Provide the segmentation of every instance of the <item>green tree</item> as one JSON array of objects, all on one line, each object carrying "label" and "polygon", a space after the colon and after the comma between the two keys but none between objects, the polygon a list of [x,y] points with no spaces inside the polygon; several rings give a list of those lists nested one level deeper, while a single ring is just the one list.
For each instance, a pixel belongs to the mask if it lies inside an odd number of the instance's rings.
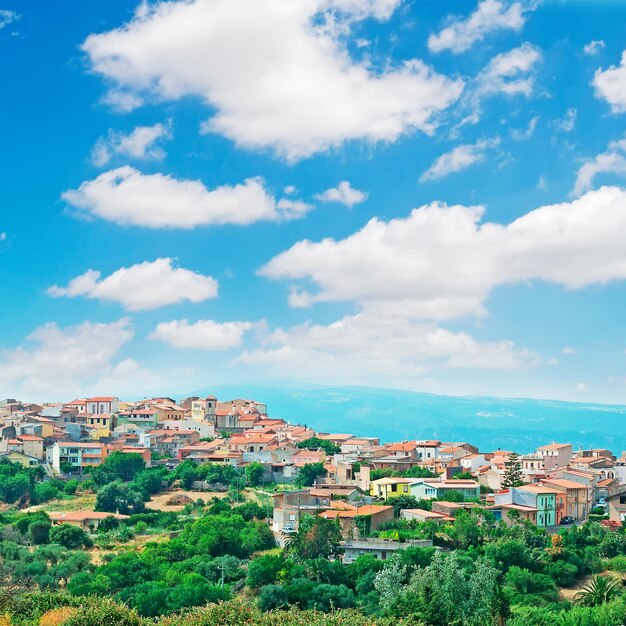
[{"label": "green tree", "polygon": [[448,554],[435,553],[429,566],[415,570],[408,586],[399,590],[390,613],[401,618],[405,612],[417,613],[429,624],[440,626],[453,625],[482,626],[493,623],[501,610],[501,600],[497,581],[498,572],[489,561],[479,558],[471,567],[469,572],[459,552],[455,551]]},{"label": "green tree", "polygon": [[402,509],[420,508],[420,502],[416,497],[408,495],[400,495],[400,496],[388,498],[384,504],[389,506],[393,506],[394,510],[394,517],[399,518],[401,513]]},{"label": "green tree", "polygon": [[291,536],[286,549],[301,560],[314,559],[320,557],[328,558],[337,555],[342,537],[338,521],[316,516],[306,515],[301,518],[297,533]]},{"label": "green tree", "polygon": [[322,463],[320,462],[307,464],[301,467],[296,478],[295,484],[299,487],[312,486],[318,477],[326,474],[327,472]]},{"label": "green tree", "polygon": [[245,466],[245,474],[247,478],[249,484],[253,486],[257,486],[261,485],[263,480],[264,470],[263,466],[260,462],[252,462]]},{"label": "green tree", "polygon": [[145,506],[144,495],[138,488],[122,482],[118,480],[102,487],[97,493],[95,511],[118,512],[122,514],[129,514],[138,513],[144,510]]},{"label": "green tree", "polygon": [[288,596],[286,590],[280,586],[271,584],[265,586],[260,590],[258,602],[259,609],[264,612],[285,608],[289,606]]},{"label": "green tree", "polygon": [[135,477],[133,482],[139,487],[149,494],[155,494],[162,490],[164,475],[162,468],[148,468],[139,472]]},{"label": "green tree", "polygon": [[145,462],[142,456],[137,453],[126,453],[119,451],[115,451],[107,457],[103,463],[99,466],[94,468],[92,472],[93,479],[97,484],[102,485],[118,480],[128,482],[133,480],[138,473],[145,469]]},{"label": "green tree", "polygon": [[30,524],[28,528],[28,533],[31,540],[35,545],[46,544],[49,542],[49,535],[51,528],[51,523],[46,521],[35,521]]},{"label": "green tree", "polygon": [[283,557],[276,555],[267,554],[269,555],[262,555],[254,559],[249,563],[246,584],[252,588],[259,588],[264,586],[273,584],[277,580],[279,572],[285,567],[285,562]]},{"label": "green tree", "polygon": [[518,453],[512,452],[505,463],[505,468],[502,483],[502,488],[518,487],[524,484],[523,476]]},{"label": "green tree", "polygon": [[49,539],[51,543],[59,544],[64,547],[70,549],[77,549],[82,547],[91,545],[91,541],[85,531],[81,528],[65,523],[63,523],[51,528],[49,532]]},{"label": "green tree", "polygon": [[329,456],[340,453],[341,452],[341,448],[333,442],[328,440],[323,440],[316,437],[313,437],[297,443],[297,447],[303,449],[310,449],[315,450],[320,449],[324,450],[325,454]]}]

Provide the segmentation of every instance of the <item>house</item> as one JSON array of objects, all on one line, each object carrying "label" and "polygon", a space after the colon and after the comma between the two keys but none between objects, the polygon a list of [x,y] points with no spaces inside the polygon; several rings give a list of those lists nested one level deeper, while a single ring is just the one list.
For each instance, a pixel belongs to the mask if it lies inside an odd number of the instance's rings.
[{"label": "house", "polygon": [[61,466],[66,463],[71,464],[74,468],[78,469],[82,472],[85,468],[98,466],[103,462],[107,455],[107,448],[101,442],[56,442],[52,447],[50,451],[51,455],[51,463],[56,472],[61,473]]},{"label": "house", "polygon": [[434,511],[430,511],[423,509],[402,509],[400,516],[402,519],[419,521],[420,522],[428,522],[426,521],[434,522],[438,524],[442,524],[454,521],[454,517],[446,514]]},{"label": "house", "polygon": [[417,445],[417,441],[401,441],[403,442],[393,443],[385,446],[385,447],[390,457],[406,461],[410,461],[412,463],[416,463],[418,459]]},{"label": "house", "polygon": [[537,525],[537,509],[532,506],[522,505],[511,503],[502,503],[486,507],[486,509],[493,513],[496,521],[503,521],[510,526],[514,524],[517,520],[530,522],[534,525]]},{"label": "house", "polygon": [[95,413],[97,414],[87,415],[86,418],[85,424],[90,431],[91,438],[96,440],[110,437],[113,429],[113,417],[111,413]]},{"label": "house", "polygon": [[472,480],[440,479],[417,478],[412,480],[409,491],[411,495],[419,499],[438,499],[443,498],[451,492],[457,492],[461,494],[464,500],[470,500],[480,498],[480,486],[478,482]]},{"label": "house", "polygon": [[326,453],[322,450],[312,450],[302,449],[292,456],[292,463],[297,467],[302,467],[307,464],[322,463],[326,460]]},{"label": "house", "polygon": [[18,463],[26,467],[34,467],[39,465],[42,461],[35,457],[30,456],[21,452],[13,450],[8,451],[0,452],[0,460],[5,460],[9,461],[13,463]]},{"label": "house", "polygon": [[385,500],[389,498],[397,497],[403,495],[410,495],[410,485],[418,479],[411,478],[387,477],[370,482],[370,493],[373,497]]},{"label": "house", "polygon": [[431,540],[410,540],[403,542],[396,541],[388,539],[370,538],[360,538],[362,539],[347,540],[344,545],[344,552],[342,560],[344,564],[349,564],[354,562],[359,556],[366,555],[371,555],[380,560],[386,560],[397,551],[412,547],[432,547],[433,543]]},{"label": "house", "polygon": [[556,507],[557,489],[541,485],[526,485],[519,487],[513,487],[499,492],[495,494],[495,505],[516,505],[528,508],[522,510],[534,517],[534,523],[539,527],[547,527],[556,525]]},{"label": "house", "polygon": [[573,449],[571,444],[566,444],[552,443],[552,444],[540,447],[537,450],[538,455],[542,457],[545,470],[548,471],[558,467],[564,467],[568,465],[573,455]]},{"label": "house", "polygon": [[119,409],[119,400],[117,397],[105,396],[95,397],[86,399],[86,410],[83,412],[90,414],[105,414],[116,413]]},{"label": "house", "polygon": [[311,492],[311,490],[305,489],[302,490],[273,494],[273,509],[272,530],[279,533],[283,528],[288,527],[297,531],[301,515],[305,514],[316,514],[331,507],[331,494],[321,496]]},{"label": "house", "polygon": [[609,516],[609,520],[613,522],[617,522],[621,523],[626,521],[626,486],[623,485],[607,497],[606,498],[607,507],[606,511]]},{"label": "house", "polygon": [[342,536],[347,539],[355,536],[355,534],[376,530],[385,522],[393,520],[394,514],[394,510],[392,506],[388,506],[365,504],[360,505],[343,501],[335,501],[331,503],[332,508],[318,514],[321,517],[338,520],[341,528]]},{"label": "house", "polygon": [[130,425],[137,427],[151,429],[156,427],[158,422],[158,413],[156,409],[149,407],[151,408],[132,409],[128,411],[120,411],[118,415],[118,425],[121,426]]},{"label": "house", "polygon": [[485,466],[487,462],[484,455],[480,454],[469,454],[460,459],[460,466],[463,472],[468,472],[473,473],[479,469],[480,467]]},{"label": "house", "polygon": [[72,401],[64,404],[63,406],[68,409],[72,410],[79,414],[87,412],[87,399],[76,399]]},{"label": "house", "polygon": [[213,423],[206,421],[197,421],[193,419],[185,419],[183,420],[167,420],[159,423],[159,427],[164,430],[192,430],[197,432],[200,438],[210,438],[215,436],[215,429]]},{"label": "house", "polygon": [[123,515],[118,513],[102,512],[91,512],[76,511],[72,512],[50,512],[48,515],[53,525],[65,524],[69,524],[73,526],[77,526],[86,530],[96,530],[102,521],[109,518],[114,518],[118,520],[128,519],[129,515]]},{"label": "house", "polygon": [[549,488],[553,488],[557,491],[556,502],[556,523],[559,525],[563,517],[572,517],[577,520],[584,521],[587,517],[591,509],[592,499],[592,491],[590,487],[580,483],[564,479],[545,479],[539,482]]},{"label": "house", "polygon": [[10,439],[2,439],[0,442],[0,451],[7,452],[18,452],[30,457],[43,461],[44,457],[44,442],[43,438],[37,436],[22,434]]}]

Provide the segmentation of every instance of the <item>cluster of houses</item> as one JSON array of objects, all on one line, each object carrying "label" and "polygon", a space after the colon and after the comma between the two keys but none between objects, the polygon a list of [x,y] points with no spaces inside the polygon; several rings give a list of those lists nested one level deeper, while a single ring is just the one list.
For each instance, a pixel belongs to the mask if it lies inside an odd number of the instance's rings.
[{"label": "cluster of houses", "polygon": [[[431,508],[403,508],[403,518],[440,523],[452,522],[458,509],[480,505],[508,524],[520,519],[548,528],[565,523],[585,521],[594,506],[605,508],[612,523],[626,521],[626,457],[605,449],[574,450],[571,444],[551,443],[518,458],[516,464],[521,477],[516,486],[506,487],[506,475],[514,451],[499,450],[482,452],[470,443],[423,440],[381,443],[378,438],[342,433],[321,433],[307,427],[268,417],[266,404],[250,400],[219,401],[215,396],[186,398],[178,402],[165,396],[136,402],[121,402],[117,397],[101,396],[60,403],[32,404],[10,399],[0,401],[0,457],[29,466],[42,464],[51,475],[80,474],[102,463],[115,450],[140,453],[148,465],[162,463],[172,467],[183,461],[224,463],[239,467],[255,462],[262,464],[267,482],[293,484],[304,465],[319,463],[325,470],[312,487],[278,492],[274,496],[273,530],[279,535],[297,530],[301,515],[312,512],[339,521],[345,535],[355,547],[352,557],[363,552],[358,530],[364,519],[372,531],[393,517],[392,499],[403,496],[433,501]],[[398,476],[416,467],[429,469],[436,478],[414,478]],[[312,438],[319,440],[316,448],[297,445]],[[372,480],[374,470],[389,470],[386,477]],[[380,558],[391,549],[389,543],[381,542]]]}]

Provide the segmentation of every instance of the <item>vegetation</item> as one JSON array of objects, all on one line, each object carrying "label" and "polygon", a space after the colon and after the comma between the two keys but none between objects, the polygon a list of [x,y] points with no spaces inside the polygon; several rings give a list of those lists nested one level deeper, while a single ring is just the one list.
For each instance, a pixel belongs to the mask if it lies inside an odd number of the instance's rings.
[{"label": "vegetation", "polygon": [[502,488],[518,487],[524,484],[521,464],[518,453],[512,452],[505,464],[505,468],[502,483]]},{"label": "vegetation", "polygon": [[[0,576],[8,610],[15,625],[54,624],[162,624],[166,626],[234,624],[265,624],[273,626],[332,624],[346,626],[408,624],[415,626],[549,626],[619,626],[626,615],[626,600],[619,574],[626,571],[626,529],[611,530],[594,521],[549,534],[521,520],[508,527],[478,506],[457,512],[453,523],[439,525],[398,518],[402,508],[430,508],[432,501],[405,496],[391,499],[397,516],[374,530],[355,519],[361,534],[404,542],[414,539],[432,539],[435,548],[408,546],[382,561],[365,554],[350,564],[343,564],[341,529],[337,521],[314,515],[303,515],[297,532],[287,537],[284,549],[277,547],[268,523],[268,506],[262,491],[242,488],[262,484],[263,472],[252,462],[243,471],[228,465],[182,463],[174,470],[146,468],[141,457],[131,459],[129,470],[121,453],[87,481],[48,481],[27,472],[29,488],[13,502],[16,507],[34,497],[33,485],[53,484],[61,498],[75,498],[87,488],[94,490],[98,510],[127,512],[128,519],[106,518],[96,530],[61,524],[53,526],[46,513],[12,510],[0,514]],[[190,502],[179,513],[150,511],[150,498],[168,484],[189,488],[199,483],[212,489],[219,486],[225,497]],[[308,483],[319,476],[320,466],[302,472]],[[10,477],[22,473],[19,468],[0,468]],[[569,593],[575,602],[564,599],[561,588],[574,587]]]},{"label": "vegetation", "polygon": [[341,448],[330,440],[322,440],[316,437],[312,437],[298,443],[296,447],[303,449],[311,449],[313,450],[322,449],[328,457],[341,452]]}]

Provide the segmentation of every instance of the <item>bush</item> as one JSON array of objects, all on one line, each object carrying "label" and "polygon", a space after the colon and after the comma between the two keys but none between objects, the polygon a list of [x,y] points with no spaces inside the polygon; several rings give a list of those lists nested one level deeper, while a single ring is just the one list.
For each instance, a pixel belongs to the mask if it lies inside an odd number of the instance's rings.
[{"label": "bush", "polygon": [[271,584],[261,588],[259,595],[258,604],[261,611],[265,612],[283,608],[286,608],[289,604],[287,593],[283,587]]},{"label": "bush", "polygon": [[81,528],[64,523],[63,523],[52,528],[49,533],[49,538],[50,542],[59,544],[68,549],[77,549],[83,547],[91,547],[92,543],[86,532]]},{"label": "bush", "polygon": [[28,528],[28,533],[33,544],[38,545],[49,543],[49,535],[51,528],[51,523],[44,521],[35,521],[30,524]]},{"label": "bush", "polygon": [[618,556],[609,560],[608,565],[608,569],[614,571],[622,573],[626,573],[626,556]]},{"label": "bush", "polygon": [[546,572],[555,582],[559,587],[568,587],[573,585],[576,581],[578,574],[578,568],[573,564],[562,561],[556,561],[558,562],[550,563],[546,568]]},{"label": "bush", "polygon": [[107,598],[101,598],[96,602],[92,602],[79,608],[62,623],[62,626],[101,626],[105,624],[119,626],[141,626],[144,622],[136,612],[123,605],[118,604]]}]

